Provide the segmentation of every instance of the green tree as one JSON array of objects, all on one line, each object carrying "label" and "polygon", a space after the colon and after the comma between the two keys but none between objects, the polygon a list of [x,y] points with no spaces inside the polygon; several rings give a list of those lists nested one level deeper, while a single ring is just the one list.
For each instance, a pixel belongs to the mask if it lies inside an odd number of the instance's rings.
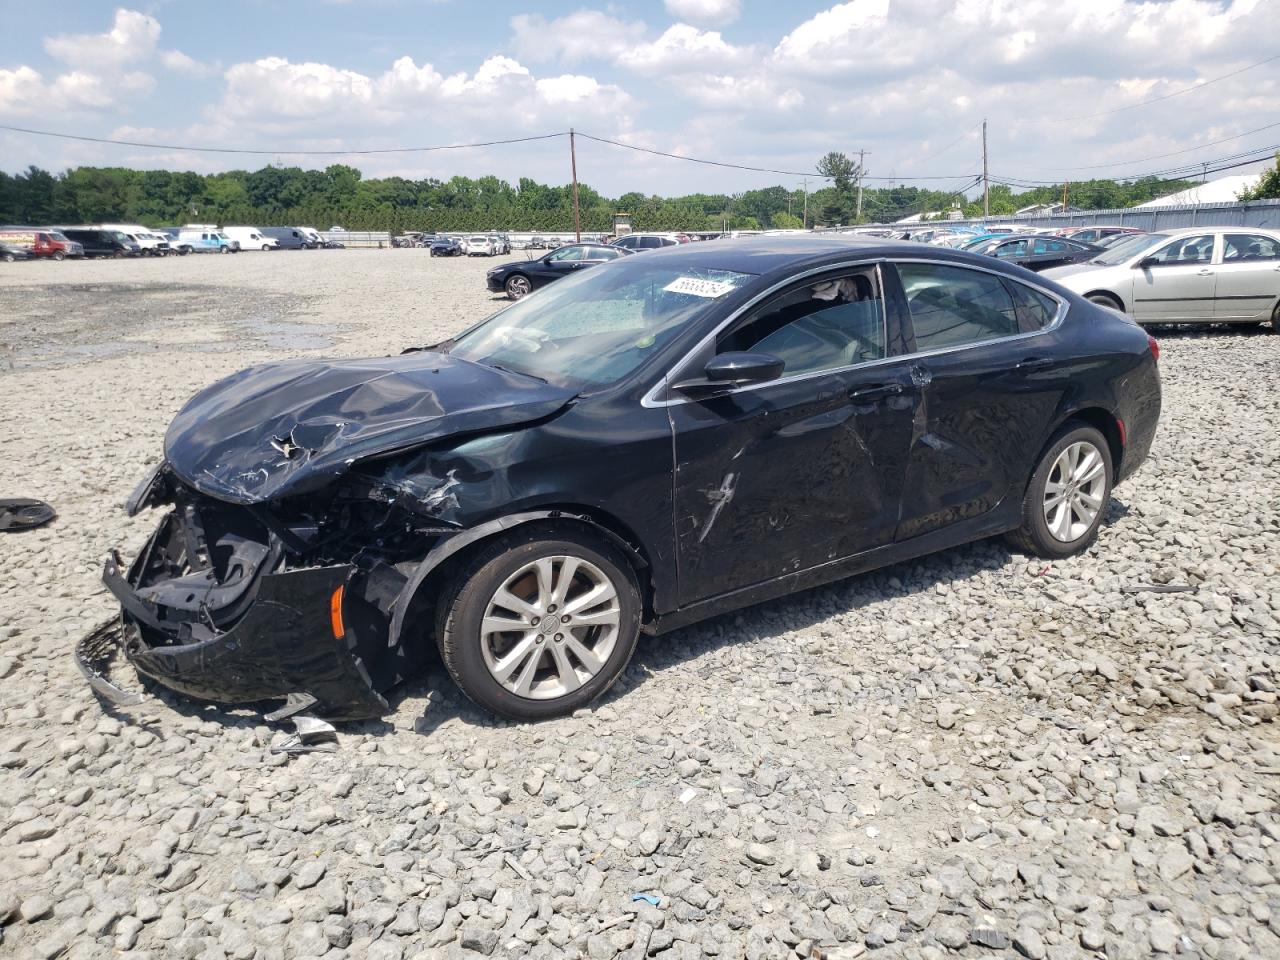
[{"label": "green tree", "polygon": [[1240,193],[1239,200],[1245,200],[1280,199],[1280,151],[1276,156],[1276,165],[1264,171],[1259,181],[1255,186]]}]

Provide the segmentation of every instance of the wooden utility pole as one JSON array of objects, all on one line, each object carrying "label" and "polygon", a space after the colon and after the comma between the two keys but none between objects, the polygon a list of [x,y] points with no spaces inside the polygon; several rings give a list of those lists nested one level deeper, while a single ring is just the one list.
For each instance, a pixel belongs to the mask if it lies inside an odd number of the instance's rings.
[{"label": "wooden utility pole", "polygon": [[855,222],[860,222],[862,213],[863,201],[863,180],[864,170],[865,150],[859,150],[858,184]]},{"label": "wooden utility pole", "polygon": [[808,180],[807,177],[803,179],[804,189],[803,201],[804,199],[802,225],[806,230],[808,226],[807,217],[808,204],[807,187]]},{"label": "wooden utility pole", "polygon": [[1069,180],[1063,184],[1062,212],[1066,212],[1068,204],[1069,188]]},{"label": "wooden utility pole", "polygon": [[576,154],[575,133],[572,127],[570,133],[571,157],[571,163],[573,194],[573,202],[575,226],[575,236],[576,242],[581,242],[581,227],[579,201],[579,191],[576,167]]},{"label": "wooden utility pole", "polygon": [[985,117],[982,123],[983,181],[983,200],[984,218],[989,216],[989,188],[988,165],[987,136],[987,122]]}]

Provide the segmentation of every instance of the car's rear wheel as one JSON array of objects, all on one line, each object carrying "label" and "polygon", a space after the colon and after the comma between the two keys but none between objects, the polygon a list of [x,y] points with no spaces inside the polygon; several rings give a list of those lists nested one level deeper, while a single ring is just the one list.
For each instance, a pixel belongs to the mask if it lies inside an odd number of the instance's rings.
[{"label": "car's rear wheel", "polygon": [[1271,325],[1273,333],[1280,333],[1280,301],[1278,301],[1271,316]]},{"label": "car's rear wheel", "polygon": [[531,290],[531,285],[529,279],[523,275],[519,274],[515,274],[508,278],[505,285],[506,295],[513,300],[518,300],[529,294]]},{"label": "car's rear wheel", "polygon": [[439,611],[437,635],[443,659],[453,679],[473,701],[504,717],[525,721],[566,715],[594,700],[614,683],[632,655],[639,633],[642,606],[634,573],[622,552],[591,534],[562,526],[503,537],[480,551],[456,578]]},{"label": "car's rear wheel", "polygon": [[1120,301],[1113,296],[1100,292],[1097,292],[1087,295],[1086,299],[1095,304],[1123,312],[1123,306]]},{"label": "car's rear wheel", "polygon": [[3,258],[4,262],[12,263],[16,260],[16,256],[13,253],[7,252],[3,254]]},{"label": "car's rear wheel", "polygon": [[1064,558],[1082,552],[1092,544],[1105,517],[1113,480],[1113,466],[1108,441],[1096,428],[1071,420],[1055,435],[1032,475],[1023,501],[1021,526],[1008,535],[1012,544],[1026,552],[1049,559]]}]

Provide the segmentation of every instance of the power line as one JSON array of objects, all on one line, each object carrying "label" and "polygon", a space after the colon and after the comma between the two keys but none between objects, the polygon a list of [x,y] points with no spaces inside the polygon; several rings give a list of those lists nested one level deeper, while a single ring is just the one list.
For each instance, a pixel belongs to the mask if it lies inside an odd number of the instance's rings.
[{"label": "power line", "polygon": [[1199,90],[1252,69],[1280,59],[1280,53],[1231,72],[1179,90],[1130,105],[1084,115],[1054,118],[1016,118],[1013,123],[1057,123],[1091,119],[1132,110]]},{"label": "power line", "polygon": [[[1153,178],[1179,179],[1188,174],[1213,173],[1267,161],[1280,149],[1280,144],[1274,144],[1265,148],[1256,148],[1252,150],[1206,161],[1138,174],[1128,174],[1122,179],[1133,180]],[[1061,181],[1038,180],[1026,178],[992,176],[994,180],[998,180],[1006,185],[1035,186],[1056,186]]]},{"label": "power line", "polygon": [[1190,153],[1213,146],[1239,139],[1262,131],[1280,127],[1280,121],[1229,137],[1204,143],[1193,147],[1136,160],[1115,161],[1111,163],[1087,166],[1065,167],[1031,168],[1032,169],[1073,171],[1106,169],[1117,166],[1130,165]]},{"label": "power line", "polygon": [[977,123],[963,132],[956,138],[941,149],[922,158],[913,159],[910,163],[922,163],[936,158],[949,150],[961,141],[969,136],[981,126],[981,123]]},{"label": "power line", "polygon": [[[643,153],[689,162],[726,168],[797,177],[811,177],[830,180],[835,178],[815,173],[800,172],[746,165],[670,153],[610,139],[592,136],[578,131],[577,136],[598,142]],[[866,177],[867,180],[889,181],[912,180],[940,180],[971,176],[967,173],[962,175],[942,175],[907,177]]]},{"label": "power line", "polygon": [[0,124],[0,130],[75,141],[187,152],[226,154],[321,156],[375,155],[445,151],[531,142],[569,136],[567,131],[517,138],[480,142],[422,147],[405,147],[373,149],[316,150],[239,148],[186,146],[69,134]]}]

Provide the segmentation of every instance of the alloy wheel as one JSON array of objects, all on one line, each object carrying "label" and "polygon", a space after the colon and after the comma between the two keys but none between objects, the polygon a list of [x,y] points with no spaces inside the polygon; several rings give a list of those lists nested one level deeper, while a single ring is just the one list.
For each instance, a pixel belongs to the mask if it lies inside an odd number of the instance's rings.
[{"label": "alloy wheel", "polygon": [[509,297],[514,300],[520,299],[527,295],[530,291],[530,284],[528,279],[522,276],[517,275],[510,278],[506,284],[506,289]]},{"label": "alloy wheel", "polygon": [[508,691],[529,699],[546,700],[566,696],[590,681],[604,668],[620,635],[621,604],[615,587],[601,569],[583,558],[562,555],[536,559],[510,575],[491,597],[480,626],[481,655],[492,677]]},{"label": "alloy wheel", "polygon": [[1043,508],[1046,525],[1051,535],[1060,542],[1070,543],[1084,536],[1089,532],[1103,507],[1106,484],[1106,466],[1100,451],[1091,443],[1079,440],[1065,448],[1056,459],[1045,484]]}]

